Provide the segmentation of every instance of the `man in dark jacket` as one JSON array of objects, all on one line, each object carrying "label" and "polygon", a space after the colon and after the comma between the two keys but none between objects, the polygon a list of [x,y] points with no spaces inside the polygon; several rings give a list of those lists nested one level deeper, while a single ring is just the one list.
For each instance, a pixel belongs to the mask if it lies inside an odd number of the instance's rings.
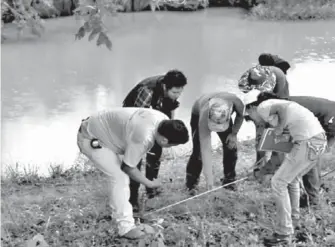
[{"label": "man in dark jacket", "polygon": [[[335,101],[331,101],[327,99],[315,97],[307,96],[289,96],[288,99],[297,103],[310,110],[318,119],[326,133],[327,137],[328,145],[328,150],[334,145],[335,141]],[[319,163],[319,165],[310,170],[307,174],[303,176],[302,180],[309,200],[309,205],[317,205],[319,202],[319,193],[321,182],[321,178],[320,174],[321,168]],[[270,161],[261,169],[261,173],[266,174],[273,174],[276,169],[280,166],[284,158],[284,154],[273,152]],[[307,197],[302,196],[300,202],[300,206],[304,207],[308,205]]]},{"label": "man in dark jacket", "polygon": [[[130,107],[151,108],[159,111],[167,115],[170,119],[174,119],[174,111],[179,105],[178,99],[187,83],[187,79],[183,73],[177,70],[170,70],[164,75],[153,76],[145,79],[138,83],[129,93],[123,101],[123,107]],[[157,178],[160,165],[160,159],[162,152],[162,148],[158,145],[155,144],[147,155],[146,159],[147,163],[146,168],[146,177],[150,180]],[[138,210],[138,192],[140,184],[132,180],[130,182],[130,191],[131,189],[130,201],[135,211]],[[146,190],[149,198],[153,198],[158,192],[157,190],[148,188]],[[141,161],[137,167],[141,170]]]},{"label": "man in dark jacket", "polygon": [[289,63],[285,60],[281,58],[277,55],[275,55],[268,53],[261,53],[258,59],[260,65],[267,66],[274,66],[281,69],[284,73],[285,75],[287,74],[287,70],[291,67]]}]

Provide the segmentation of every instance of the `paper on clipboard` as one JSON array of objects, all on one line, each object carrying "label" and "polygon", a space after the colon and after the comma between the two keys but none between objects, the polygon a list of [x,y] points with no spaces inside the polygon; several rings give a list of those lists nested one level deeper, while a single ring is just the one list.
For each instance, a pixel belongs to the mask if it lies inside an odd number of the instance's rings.
[{"label": "paper on clipboard", "polygon": [[275,139],[276,135],[273,128],[267,128],[269,129],[265,129],[263,133],[257,149],[260,151],[272,151],[284,153],[288,153],[292,150],[293,144],[291,141],[291,136],[287,133],[283,133],[282,138],[281,136],[282,140],[279,142],[275,142]]}]

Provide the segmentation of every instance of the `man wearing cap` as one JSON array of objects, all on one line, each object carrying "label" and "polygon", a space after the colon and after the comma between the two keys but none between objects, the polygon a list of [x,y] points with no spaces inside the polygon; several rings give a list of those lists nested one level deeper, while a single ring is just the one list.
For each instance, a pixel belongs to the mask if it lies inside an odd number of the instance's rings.
[{"label": "man wearing cap", "polygon": [[[221,183],[226,184],[235,181],[236,174],[235,169],[237,158],[237,134],[243,122],[244,106],[243,102],[235,95],[227,92],[216,92],[202,95],[201,97],[196,100],[192,108],[191,122],[190,122],[192,133],[193,150],[187,165],[186,172],[186,186],[191,192],[197,186],[202,169],[204,166],[204,173],[206,180],[207,189],[211,189],[213,184],[211,145],[211,132],[217,132],[218,135],[222,143],[223,151],[223,168],[224,178]],[[234,184],[227,187],[227,189],[236,190],[236,186]],[[233,121],[231,116],[235,111],[236,117],[234,121]]]},{"label": "man wearing cap", "polygon": [[[268,66],[256,65],[245,72],[241,77],[238,83],[239,89],[245,93],[247,93],[254,89],[255,89],[261,92],[271,92],[280,97],[285,98],[289,96],[289,86],[285,75],[283,71],[276,67],[272,66]],[[269,126],[267,123],[257,123],[253,121],[255,125],[256,129],[256,147],[260,139],[265,128]],[[261,162],[264,163],[265,161],[266,152],[261,151],[257,151],[257,155],[256,160],[257,164]],[[247,115],[245,118],[247,121],[251,120]]]}]

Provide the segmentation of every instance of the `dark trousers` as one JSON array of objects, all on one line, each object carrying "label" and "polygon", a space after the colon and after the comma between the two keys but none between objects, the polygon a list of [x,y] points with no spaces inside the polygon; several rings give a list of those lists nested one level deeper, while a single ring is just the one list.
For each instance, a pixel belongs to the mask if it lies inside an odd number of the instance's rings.
[{"label": "dark trousers", "polygon": [[[145,170],[146,177],[150,180],[157,178],[159,172],[160,164],[160,158],[162,154],[162,147],[155,143],[153,147],[149,152],[146,157],[146,172]],[[130,197],[129,202],[134,206],[138,206],[138,195],[140,184],[134,180],[130,179]],[[150,197],[155,192],[154,189],[148,188],[146,188],[147,193]],[[142,160],[137,166],[139,170],[141,170],[142,162]]]},{"label": "dark trousers", "polygon": [[[187,188],[192,189],[198,184],[200,175],[202,170],[202,162],[200,148],[199,129],[198,131],[199,120],[199,116],[192,114],[190,126],[191,125],[193,148],[192,153],[189,160],[187,164],[186,173],[186,184]],[[230,126],[226,131],[217,133],[222,143],[223,149],[223,169],[224,177],[226,180],[235,181],[236,173],[235,169],[237,160],[237,148],[229,149],[226,144],[226,139],[228,135],[232,132],[232,122],[230,122]]]},{"label": "dark trousers", "polygon": [[[302,177],[303,184],[305,188],[307,195],[308,195],[310,204],[317,204],[319,201],[319,192],[321,184],[321,173],[320,164],[318,164],[312,168],[309,172]],[[279,167],[282,163],[284,159],[284,154],[282,153],[272,152],[271,160],[270,161],[275,170],[279,168]]]}]

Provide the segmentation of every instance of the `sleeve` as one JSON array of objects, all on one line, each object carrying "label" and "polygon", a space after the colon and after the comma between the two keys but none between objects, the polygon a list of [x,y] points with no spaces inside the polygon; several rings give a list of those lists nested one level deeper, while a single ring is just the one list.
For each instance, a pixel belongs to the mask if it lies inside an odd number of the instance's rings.
[{"label": "sleeve", "polygon": [[142,128],[136,128],[136,130],[130,134],[129,138],[127,142],[127,146],[125,152],[123,161],[129,166],[135,168],[141,160],[146,153],[150,150],[154,142],[150,140],[153,138],[153,133],[147,130],[147,131]]},{"label": "sleeve", "polygon": [[257,107],[257,111],[258,113],[264,121],[268,122],[268,121],[270,117],[270,112],[272,104],[268,101],[266,101],[262,103]]},{"label": "sleeve", "polygon": [[139,91],[137,96],[135,100],[134,107],[149,108],[150,108],[153,94],[152,90],[151,90],[146,87],[142,87]]},{"label": "sleeve", "polygon": [[142,109],[138,111],[138,114],[132,118],[131,122],[127,123],[129,124],[128,133],[126,139],[126,145],[124,157],[124,163],[131,167],[136,167],[145,154],[151,149],[154,144],[154,139],[156,127],[156,118],[154,118],[152,113],[147,110]]},{"label": "sleeve", "polygon": [[235,97],[233,101],[234,106],[234,110],[236,113],[236,117],[232,128],[232,132],[233,134],[237,134],[239,131],[243,123],[244,119],[245,106],[242,101],[241,99],[236,96]]}]

